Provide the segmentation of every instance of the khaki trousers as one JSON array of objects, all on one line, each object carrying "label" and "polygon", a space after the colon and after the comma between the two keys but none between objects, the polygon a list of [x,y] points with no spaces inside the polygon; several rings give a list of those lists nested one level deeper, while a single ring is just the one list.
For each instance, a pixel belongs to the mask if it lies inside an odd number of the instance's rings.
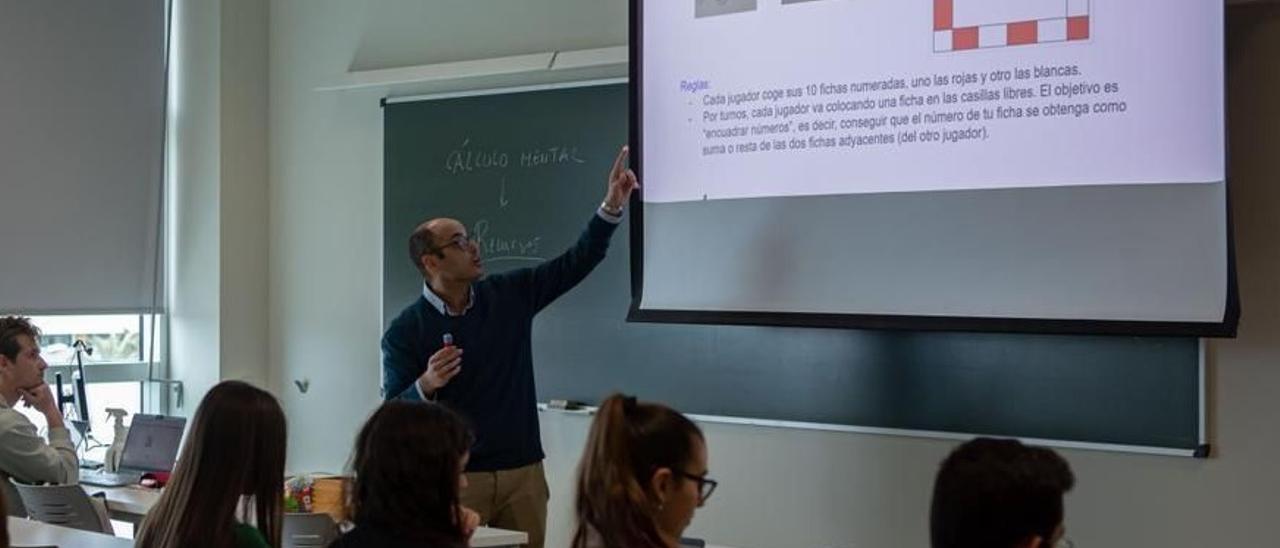
[{"label": "khaki trousers", "polygon": [[461,492],[461,504],[481,514],[481,524],[499,528],[521,531],[528,533],[530,548],[543,548],[544,542],[549,492],[542,463],[537,463],[518,468],[493,472],[469,472],[465,474],[469,486]]}]

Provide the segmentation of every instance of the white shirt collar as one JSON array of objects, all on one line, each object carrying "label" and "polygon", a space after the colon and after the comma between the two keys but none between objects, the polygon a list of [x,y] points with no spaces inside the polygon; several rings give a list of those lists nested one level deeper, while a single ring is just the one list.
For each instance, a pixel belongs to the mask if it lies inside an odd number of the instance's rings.
[{"label": "white shirt collar", "polygon": [[460,316],[464,315],[473,307],[475,300],[475,294],[474,287],[469,288],[470,293],[466,307],[460,314],[454,314],[449,311],[443,299],[433,292],[427,283],[423,283],[423,297],[438,311],[443,315],[448,316]]}]

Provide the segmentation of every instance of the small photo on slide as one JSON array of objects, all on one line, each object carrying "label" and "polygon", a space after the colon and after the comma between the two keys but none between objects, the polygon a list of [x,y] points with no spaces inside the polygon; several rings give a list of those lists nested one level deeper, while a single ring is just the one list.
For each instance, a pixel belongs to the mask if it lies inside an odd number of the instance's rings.
[{"label": "small photo on slide", "polygon": [[695,0],[695,18],[699,18],[753,11],[757,10],[757,0]]}]

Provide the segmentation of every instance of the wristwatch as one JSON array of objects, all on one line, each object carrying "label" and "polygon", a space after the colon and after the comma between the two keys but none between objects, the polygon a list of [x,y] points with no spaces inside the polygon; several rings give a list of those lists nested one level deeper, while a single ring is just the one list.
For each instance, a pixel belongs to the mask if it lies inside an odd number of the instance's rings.
[{"label": "wristwatch", "polygon": [[610,215],[616,217],[621,217],[623,213],[623,206],[614,207],[610,206],[607,201],[603,201],[600,206],[601,210]]}]

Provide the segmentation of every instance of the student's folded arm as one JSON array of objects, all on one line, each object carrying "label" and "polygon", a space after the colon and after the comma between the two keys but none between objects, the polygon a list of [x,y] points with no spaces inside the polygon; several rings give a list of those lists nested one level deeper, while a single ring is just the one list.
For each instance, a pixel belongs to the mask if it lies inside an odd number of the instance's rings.
[{"label": "student's folded arm", "polygon": [[78,480],[78,461],[69,431],[65,428],[50,428],[48,442],[38,434],[35,426],[28,422],[7,425],[0,433],[0,468],[13,477],[25,483],[45,482],[59,484],[75,484]]}]

